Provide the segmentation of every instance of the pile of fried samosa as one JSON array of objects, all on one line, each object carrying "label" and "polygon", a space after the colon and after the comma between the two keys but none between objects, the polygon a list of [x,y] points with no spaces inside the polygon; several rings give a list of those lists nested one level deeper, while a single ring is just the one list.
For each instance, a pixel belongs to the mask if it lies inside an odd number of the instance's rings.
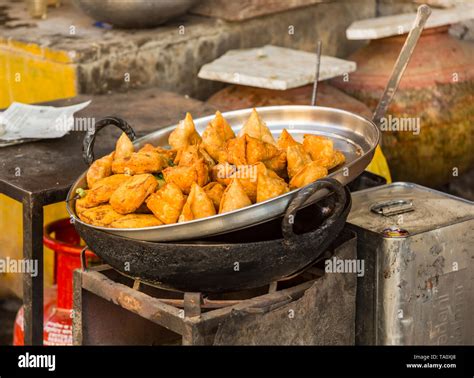
[{"label": "pile of fried samosa", "polygon": [[302,143],[295,141],[285,128],[276,142],[269,129],[254,108],[250,116],[237,136],[219,111],[200,136],[197,132],[192,118],[189,112],[169,137],[170,150],[147,144],[137,151],[124,132],[117,142],[115,151],[95,161],[87,172],[87,189],[78,190],[81,198],[76,200],[76,212],[81,220],[92,225],[116,228],[137,228],[184,222],[228,212],[270,199],[306,185],[328,174],[328,170],[345,162],[345,156],[333,147],[333,143],[329,138],[306,134]]}]

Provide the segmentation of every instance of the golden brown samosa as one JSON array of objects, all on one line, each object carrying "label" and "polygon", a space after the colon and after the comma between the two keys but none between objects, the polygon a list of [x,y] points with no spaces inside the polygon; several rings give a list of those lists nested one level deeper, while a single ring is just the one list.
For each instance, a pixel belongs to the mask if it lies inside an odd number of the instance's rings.
[{"label": "golden brown samosa", "polygon": [[246,148],[247,164],[253,164],[270,160],[280,155],[281,151],[277,147],[270,143],[259,140],[248,135],[245,135],[246,143]]},{"label": "golden brown samosa", "polygon": [[217,182],[211,182],[202,188],[204,189],[204,190],[209,198],[213,203],[215,207],[216,213],[217,211],[218,213],[220,204],[225,188],[224,186]]},{"label": "golden brown samosa", "polygon": [[130,157],[135,150],[133,144],[129,138],[126,133],[122,133],[118,140],[117,139],[114,157],[114,161],[116,159],[121,159]]},{"label": "golden brown samosa", "polygon": [[84,211],[88,209],[86,197],[87,197],[88,190],[85,190],[84,192],[84,196],[83,196],[80,198],[76,199],[75,204],[75,209],[76,213],[80,218],[80,214]]},{"label": "golden brown samosa", "polygon": [[327,169],[331,169],[344,163],[345,162],[345,158],[344,154],[340,151],[339,150],[335,150],[334,155],[333,164]]},{"label": "golden brown samosa", "polygon": [[94,207],[100,205],[98,204],[107,203],[112,195],[117,189],[121,185],[125,182],[131,179],[131,176],[122,174],[116,174],[104,178],[96,182],[83,198],[85,207]]},{"label": "golden brown samosa", "polygon": [[186,198],[178,186],[173,183],[168,183],[156,192],[150,195],[146,201],[148,207],[159,220],[165,224],[169,224],[176,223],[184,205],[185,204]]},{"label": "golden brown samosa", "polygon": [[289,190],[288,184],[281,178],[273,172],[269,170],[264,167],[259,167],[258,173],[257,188],[256,202],[262,202],[288,192]]},{"label": "golden brown samosa", "polygon": [[201,136],[197,133],[192,117],[190,113],[186,113],[185,119],[181,120],[175,130],[172,131],[169,137],[169,144],[173,149],[177,150],[184,147],[188,145],[192,145],[201,143]]},{"label": "golden brown samosa", "polygon": [[180,149],[175,159],[174,163],[180,166],[192,166],[198,159],[203,159],[210,169],[216,164],[212,158],[202,146],[201,144],[198,145],[189,145]]},{"label": "golden brown samosa", "polygon": [[112,165],[112,171],[115,173],[122,173],[131,175],[135,175],[147,173],[154,173],[159,172],[168,166],[171,160],[166,155],[158,153],[156,150],[140,150],[142,151],[132,153],[130,157],[119,159],[115,159]]},{"label": "golden brown samosa", "polygon": [[114,210],[121,214],[128,214],[136,211],[149,195],[155,191],[158,185],[156,178],[150,174],[142,174],[134,176],[129,180],[121,184],[114,192],[110,198],[110,203]]},{"label": "golden brown samosa", "polygon": [[140,228],[158,226],[164,224],[152,214],[141,214],[133,213],[125,215],[111,223],[109,226],[113,228]]},{"label": "golden brown samosa", "polygon": [[281,151],[274,145],[261,141],[246,134],[237,138],[229,140],[226,145],[227,161],[232,164],[239,166],[240,165],[249,165],[257,163],[261,161],[267,161],[280,155]]},{"label": "golden brown samosa", "polygon": [[304,166],[296,175],[294,175],[289,184],[291,189],[299,188],[307,185],[321,178],[326,176],[328,173],[327,169],[318,165],[318,162],[312,161]]},{"label": "golden brown samosa", "polygon": [[245,191],[240,183],[238,179],[233,179],[229,185],[224,192],[222,198],[219,209],[219,213],[224,213],[239,209],[248,206],[252,204]]},{"label": "golden brown samosa", "polygon": [[184,194],[189,194],[193,183],[196,183],[202,187],[209,182],[209,169],[207,165],[202,158],[193,163],[191,166],[179,166],[169,167],[163,170],[163,175],[166,182],[169,183],[171,182],[176,184],[181,190]]},{"label": "golden brown samosa", "polygon": [[316,162],[321,166],[329,169],[333,167],[335,163],[335,152],[332,140],[326,137],[306,134],[303,141],[303,147],[308,154],[310,155],[312,160]]},{"label": "golden brown samosa", "polygon": [[226,142],[230,139],[235,138],[235,135],[231,127],[219,111],[217,111],[214,118],[208,125],[204,131],[202,135],[202,142],[204,147],[211,157],[216,161],[221,162],[223,158],[223,154]]},{"label": "golden brown samosa", "polygon": [[79,218],[86,223],[98,226],[104,227],[108,226],[113,222],[121,218],[123,216],[114,210],[111,205],[107,204],[87,209],[78,214]]},{"label": "golden brown samosa", "polygon": [[160,155],[164,155],[169,161],[173,161],[175,159],[177,152],[176,150],[163,148],[164,147],[158,146],[156,147],[151,144],[147,143],[139,150],[138,149],[138,153],[143,152],[149,152],[151,151],[159,153]]},{"label": "golden brown samosa", "polygon": [[239,136],[242,136],[246,134],[263,142],[271,144],[276,146],[276,143],[269,129],[266,124],[261,118],[255,108],[252,111],[252,112],[244,125],[239,133]]},{"label": "golden brown samosa", "polygon": [[257,194],[257,186],[258,168],[258,164],[252,165],[245,165],[239,166],[237,171],[235,172],[229,177],[231,180],[235,178],[239,181],[250,200],[251,200],[253,204],[256,200]]},{"label": "golden brown samosa", "polygon": [[284,177],[288,176],[287,175],[287,156],[286,152],[287,151],[279,150],[278,154],[274,157],[270,159],[266,160],[263,161],[266,167],[276,172],[279,176]]},{"label": "golden brown samosa", "polygon": [[178,222],[184,222],[206,217],[211,216],[216,214],[216,212],[213,201],[209,198],[204,190],[198,184],[194,183],[193,184],[189,195],[178,219]]},{"label": "golden brown samosa", "polygon": [[96,181],[109,176],[112,174],[112,165],[114,157],[114,151],[112,153],[94,161],[89,168],[86,175],[87,184],[90,189]]},{"label": "golden brown samosa", "polygon": [[300,171],[304,166],[312,161],[310,156],[304,149],[302,145],[295,145],[287,147],[286,151],[287,163],[287,167],[288,175],[290,179]]},{"label": "golden brown samosa", "polygon": [[294,139],[286,129],[283,129],[283,130],[279,137],[277,141],[277,145],[280,149],[285,150],[288,146],[302,145],[294,140]]},{"label": "golden brown samosa", "polygon": [[230,176],[234,173],[236,172],[237,168],[235,165],[226,162],[224,163],[220,163],[216,165],[212,168],[210,172],[211,180],[219,183],[225,186],[229,185],[230,181],[231,181]]}]

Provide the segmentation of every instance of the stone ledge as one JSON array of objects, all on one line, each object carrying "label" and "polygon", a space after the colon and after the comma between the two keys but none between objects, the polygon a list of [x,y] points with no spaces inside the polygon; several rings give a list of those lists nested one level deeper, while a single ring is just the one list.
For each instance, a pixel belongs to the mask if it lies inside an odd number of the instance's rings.
[{"label": "stone ledge", "polygon": [[[230,49],[254,47],[271,44],[312,51],[318,38],[323,41],[324,54],[344,57],[360,46],[360,42],[347,41],[344,30],[355,20],[375,16],[376,0],[360,0],[357,7],[349,0],[335,2],[318,4],[240,22],[231,22],[203,17],[187,15],[155,29],[127,31],[102,29],[92,26],[93,21],[78,11],[67,1],[58,9],[50,9],[49,18],[43,21],[36,21],[36,26],[8,28],[0,27],[0,31],[5,40],[21,41],[47,47],[51,50],[67,51],[77,69],[78,93],[103,93],[148,85],[152,85],[200,98],[205,98],[222,86],[218,83],[197,79],[197,73],[202,65],[213,60]],[[10,15],[18,18],[17,25],[21,25],[22,18],[31,22],[17,3],[11,3]],[[75,34],[70,34],[70,26],[74,27]],[[128,72],[130,81],[123,80]],[[289,27],[294,27],[294,34],[290,32]]]}]

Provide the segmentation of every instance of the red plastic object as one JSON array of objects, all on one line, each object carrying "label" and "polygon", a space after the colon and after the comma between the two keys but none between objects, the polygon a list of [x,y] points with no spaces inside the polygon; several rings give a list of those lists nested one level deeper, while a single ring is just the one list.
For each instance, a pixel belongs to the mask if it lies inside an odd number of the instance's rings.
[{"label": "red plastic object", "polygon": [[[73,271],[81,266],[80,254],[83,248],[80,244],[80,238],[76,231],[69,218],[56,221],[44,226],[43,244],[55,252],[55,285],[45,290],[44,301],[44,326],[43,339],[44,345],[72,345],[72,297]],[[14,336],[13,345],[24,345],[24,331],[23,324],[24,318],[22,306],[17,314],[14,326]],[[85,255],[90,262],[99,259],[91,251],[87,250]]]}]

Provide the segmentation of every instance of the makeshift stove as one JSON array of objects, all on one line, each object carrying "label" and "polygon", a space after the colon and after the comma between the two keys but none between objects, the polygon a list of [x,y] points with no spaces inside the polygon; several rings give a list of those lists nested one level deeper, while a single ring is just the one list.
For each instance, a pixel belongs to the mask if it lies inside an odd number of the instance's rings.
[{"label": "makeshift stove", "polygon": [[171,291],[137,281],[125,276],[106,265],[90,269],[75,271],[74,286],[74,310],[73,335],[75,345],[349,345],[355,342],[355,302],[357,282],[357,273],[335,274],[324,272],[324,260],[328,258],[348,260],[356,259],[356,237],[354,233],[344,230],[333,245],[320,257],[319,262],[294,276],[259,288],[231,293],[213,294]]}]

